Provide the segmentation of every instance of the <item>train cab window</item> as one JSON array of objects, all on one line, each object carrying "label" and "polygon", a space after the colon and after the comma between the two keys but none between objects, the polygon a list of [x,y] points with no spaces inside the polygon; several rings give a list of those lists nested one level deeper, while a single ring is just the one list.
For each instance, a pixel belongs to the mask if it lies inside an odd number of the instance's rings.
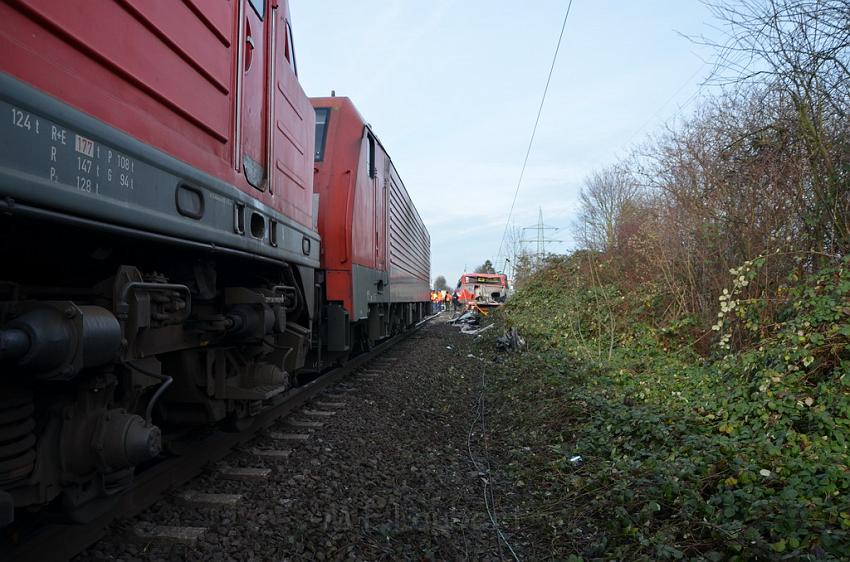
[{"label": "train cab window", "polygon": [[327,128],[330,112],[330,108],[316,108],[315,111],[316,116],[315,133],[315,150],[314,161],[318,162],[323,161],[327,134]]},{"label": "train cab window", "polygon": [[260,20],[264,20],[265,4],[265,0],[249,0],[252,7],[260,19]]},{"label": "train cab window", "polygon": [[373,179],[376,175],[375,154],[375,138],[370,134],[368,134],[368,163],[367,161],[369,177]]},{"label": "train cab window", "polygon": [[285,58],[297,77],[297,67],[294,49],[294,43],[291,25],[288,20],[285,22],[286,28]]}]

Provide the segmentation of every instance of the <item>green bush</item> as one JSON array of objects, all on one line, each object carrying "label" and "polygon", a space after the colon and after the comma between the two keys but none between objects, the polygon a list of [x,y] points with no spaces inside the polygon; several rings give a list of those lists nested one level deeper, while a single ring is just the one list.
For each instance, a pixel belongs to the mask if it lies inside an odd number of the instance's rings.
[{"label": "green bush", "polygon": [[[850,353],[850,271],[846,262],[788,282],[773,294],[744,298],[747,276],[758,272],[758,259],[733,272],[733,281],[721,301],[721,314],[713,330],[700,331],[691,318],[657,325],[659,301],[651,289],[623,294],[616,285],[597,286],[572,260],[562,260],[542,271],[512,298],[501,313],[502,320],[528,338],[532,350],[521,357],[512,357],[506,373],[525,372],[525,376],[501,376],[496,387],[504,412],[510,413],[514,433],[549,444],[550,455],[545,466],[515,466],[525,476],[555,483],[565,499],[558,512],[585,529],[580,539],[569,536],[567,554],[633,559],[752,559],[786,556],[790,559],[847,559],[850,555]],[[695,351],[699,338],[714,338],[709,358]],[[535,401],[535,405],[520,412],[516,396]],[[585,461],[579,466],[567,460],[577,454]],[[766,301],[775,313],[764,319]]]}]

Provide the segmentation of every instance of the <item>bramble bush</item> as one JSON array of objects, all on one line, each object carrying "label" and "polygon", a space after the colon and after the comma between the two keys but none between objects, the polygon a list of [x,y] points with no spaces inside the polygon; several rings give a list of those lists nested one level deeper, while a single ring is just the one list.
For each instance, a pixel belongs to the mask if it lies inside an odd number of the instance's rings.
[{"label": "bramble bush", "polygon": [[[691,318],[660,322],[663,299],[656,298],[650,285],[623,294],[615,284],[598,285],[577,258],[558,260],[538,273],[505,305],[500,318],[528,338],[532,351],[512,358],[495,386],[496,401],[516,437],[547,446],[546,464],[515,466],[520,478],[547,482],[549,493],[564,498],[553,514],[582,532],[562,532],[562,554],[595,558],[741,560],[781,557],[789,559],[847,559],[850,554],[850,307],[850,259],[798,279],[794,274],[769,293],[749,294],[746,286],[771,257],[760,257],[732,270],[728,289],[721,295],[716,325],[702,333]],[[697,339],[713,339],[709,354],[700,353]],[[534,407],[521,407],[518,400],[534,401]],[[568,462],[572,455],[582,456],[582,464]]]}]

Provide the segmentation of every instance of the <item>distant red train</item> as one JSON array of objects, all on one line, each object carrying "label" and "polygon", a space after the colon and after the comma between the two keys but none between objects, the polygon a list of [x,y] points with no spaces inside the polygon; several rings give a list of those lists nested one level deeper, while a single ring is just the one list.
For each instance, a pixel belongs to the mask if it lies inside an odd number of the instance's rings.
[{"label": "distant red train", "polygon": [[428,314],[429,236],[383,147],[347,98],[308,100],[299,83],[288,4],[285,0],[163,1],[12,0],[0,4],[0,176],[0,488],[0,526],[13,520],[15,509],[52,505],[77,518],[90,516],[99,504],[132,484],[134,468],[158,456],[172,430],[250,418],[298,382],[300,372],[315,371],[412,324]]},{"label": "distant red train", "polygon": [[481,307],[499,306],[507,300],[508,286],[507,275],[495,273],[463,273],[459,279],[456,290],[460,302],[465,305],[475,305]]}]

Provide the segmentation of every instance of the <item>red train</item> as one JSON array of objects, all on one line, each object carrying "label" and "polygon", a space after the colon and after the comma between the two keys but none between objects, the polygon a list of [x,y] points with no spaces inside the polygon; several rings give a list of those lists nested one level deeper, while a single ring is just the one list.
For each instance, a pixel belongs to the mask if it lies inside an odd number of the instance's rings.
[{"label": "red train", "polygon": [[490,307],[503,305],[507,298],[508,288],[507,275],[495,273],[463,273],[460,278],[457,285],[456,292],[459,296],[459,301],[465,305],[475,305],[479,307]]},{"label": "red train", "polygon": [[[334,350],[347,351],[351,345],[365,346],[423,317],[430,302],[430,237],[385,149],[347,97],[312,98],[317,117],[314,189],[319,198],[318,226],[324,242],[321,263],[326,276],[325,294],[329,319],[337,319],[342,327],[354,322],[355,330],[335,330],[332,323],[328,321],[329,343]],[[351,334],[353,342],[346,339]]]},{"label": "red train", "polygon": [[69,515],[84,518],[109,497],[131,485],[135,467],[157,457],[172,429],[243,420],[257,413],[298,382],[299,373],[318,370],[421,319],[428,312],[429,236],[384,149],[347,99],[308,100],[299,84],[288,6],[285,0],[200,1],[122,0],[87,3],[80,0],[16,0],[0,5],[0,154],[0,525],[12,521],[16,509],[59,504]]}]

